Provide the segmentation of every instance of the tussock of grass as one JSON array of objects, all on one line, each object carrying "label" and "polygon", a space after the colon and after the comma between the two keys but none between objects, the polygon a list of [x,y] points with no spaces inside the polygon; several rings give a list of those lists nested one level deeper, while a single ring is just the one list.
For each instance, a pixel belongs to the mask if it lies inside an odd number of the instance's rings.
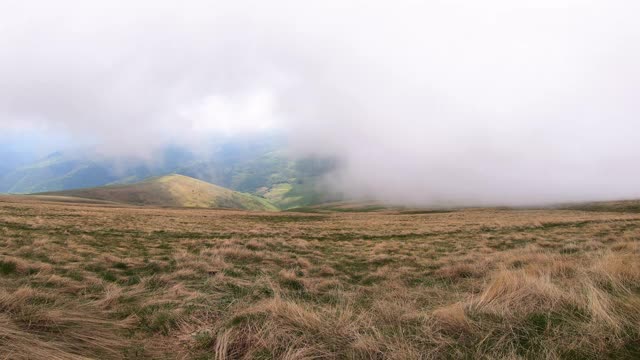
[{"label": "tussock of grass", "polygon": [[126,322],[115,321],[99,316],[100,312],[86,304],[62,303],[56,294],[27,287],[21,287],[12,291],[0,291],[0,351],[2,355],[14,359],[31,359],[36,358],[59,359],[80,359],[89,354],[106,357],[118,357],[124,347],[118,332],[126,330]]}]

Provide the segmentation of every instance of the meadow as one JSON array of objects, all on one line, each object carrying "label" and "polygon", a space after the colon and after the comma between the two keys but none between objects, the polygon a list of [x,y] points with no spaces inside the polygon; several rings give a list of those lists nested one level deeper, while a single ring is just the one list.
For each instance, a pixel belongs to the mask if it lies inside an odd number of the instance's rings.
[{"label": "meadow", "polygon": [[254,212],[227,210],[143,207],[47,201],[31,197],[0,196],[0,358],[15,359],[397,359],[640,359],[640,213],[603,207],[580,210],[469,209],[437,212],[376,209],[368,212]]}]

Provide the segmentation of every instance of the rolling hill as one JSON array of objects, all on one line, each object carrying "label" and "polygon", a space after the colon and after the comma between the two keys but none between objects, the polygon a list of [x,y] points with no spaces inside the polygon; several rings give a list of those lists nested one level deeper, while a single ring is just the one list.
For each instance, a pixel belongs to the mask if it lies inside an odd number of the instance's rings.
[{"label": "rolling hill", "polygon": [[101,200],[126,204],[177,207],[224,208],[265,211],[277,211],[278,208],[265,199],[252,195],[238,192],[189,177],[176,174],[151,178],[137,183],[121,185],[114,185],[99,187],[40,193],[35,195],[49,195]]}]

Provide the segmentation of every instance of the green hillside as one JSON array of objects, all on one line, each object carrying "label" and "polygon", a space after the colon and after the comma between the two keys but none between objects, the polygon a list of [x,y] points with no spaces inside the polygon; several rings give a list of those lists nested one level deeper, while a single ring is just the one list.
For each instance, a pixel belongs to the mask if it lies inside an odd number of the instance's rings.
[{"label": "green hillside", "polygon": [[168,147],[156,155],[153,162],[133,161],[118,162],[112,159],[102,157],[91,151],[74,151],[70,153],[54,153],[43,159],[0,173],[0,193],[10,193],[19,194],[49,192],[114,185],[132,184],[148,178],[162,176],[168,174],[180,174],[243,193],[248,193],[263,198],[282,209],[304,206],[340,199],[320,187],[322,177],[328,173],[335,164],[329,159],[308,158],[292,159],[286,152],[286,144],[276,137],[267,137],[258,139],[222,141],[214,144],[203,153],[194,153],[185,148],[175,147]]},{"label": "green hillside", "polygon": [[173,174],[170,175],[152,178],[138,183],[61,191],[57,192],[48,192],[37,195],[69,196],[73,197],[108,201],[127,204],[140,205],[183,207],[218,208],[226,208],[263,211],[276,211],[278,208],[265,199],[252,195],[235,191],[182,175]]}]

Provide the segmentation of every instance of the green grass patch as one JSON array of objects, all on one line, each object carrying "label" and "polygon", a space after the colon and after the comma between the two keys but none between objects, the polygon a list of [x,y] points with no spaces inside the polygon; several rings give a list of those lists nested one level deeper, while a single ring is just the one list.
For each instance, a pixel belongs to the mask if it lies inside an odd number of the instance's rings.
[{"label": "green grass patch", "polygon": [[17,266],[15,262],[9,261],[1,261],[0,259],[0,274],[5,275],[15,274],[17,270]]}]

